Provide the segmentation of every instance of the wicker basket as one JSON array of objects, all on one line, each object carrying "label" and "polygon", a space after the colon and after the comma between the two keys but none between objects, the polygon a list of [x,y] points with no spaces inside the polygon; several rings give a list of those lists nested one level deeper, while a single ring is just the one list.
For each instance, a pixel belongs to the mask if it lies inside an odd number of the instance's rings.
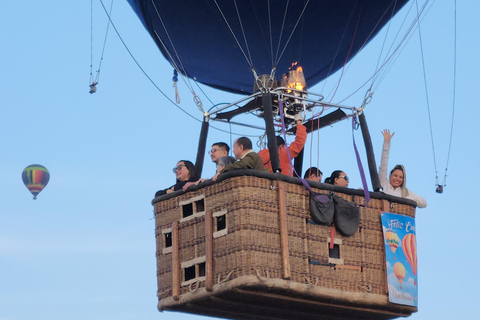
[{"label": "wicker basket", "polygon": [[[278,176],[271,174],[272,178],[252,176],[238,176],[180,195],[155,202],[156,245],[159,310],[172,310],[235,319],[390,319],[415,313],[418,308],[389,303],[387,290],[383,238],[380,216],[380,210],[392,212],[414,217],[416,208],[412,205],[384,200],[374,194],[367,207],[363,207],[364,199],[356,190],[335,193],[360,205],[360,228],[352,237],[342,237],[337,231],[333,236],[331,227],[316,224],[310,219],[309,206],[309,194],[302,185],[274,179]],[[321,189],[320,183],[315,192],[331,192]]]}]

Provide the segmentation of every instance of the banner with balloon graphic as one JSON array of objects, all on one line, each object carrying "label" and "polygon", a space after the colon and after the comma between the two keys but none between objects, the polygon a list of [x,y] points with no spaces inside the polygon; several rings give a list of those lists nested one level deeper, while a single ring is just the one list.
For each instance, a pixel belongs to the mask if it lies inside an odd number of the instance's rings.
[{"label": "banner with balloon graphic", "polygon": [[418,307],[417,265],[417,258],[415,224],[415,219],[410,217],[396,214],[382,212],[381,216],[384,238],[386,258],[386,266],[389,295],[389,302]]}]

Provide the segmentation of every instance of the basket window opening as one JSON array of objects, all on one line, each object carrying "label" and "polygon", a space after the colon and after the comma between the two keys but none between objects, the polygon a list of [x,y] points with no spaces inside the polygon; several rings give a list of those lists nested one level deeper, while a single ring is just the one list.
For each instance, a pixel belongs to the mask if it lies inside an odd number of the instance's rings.
[{"label": "basket window opening", "polygon": [[164,236],[165,244],[165,248],[173,247],[172,246],[172,232],[167,232],[169,233],[165,233]]},{"label": "basket window opening", "polygon": [[195,265],[188,267],[184,269],[184,281],[187,281],[196,278],[195,273]]},{"label": "basket window opening", "polygon": [[205,277],[205,271],[206,265],[205,267],[205,262],[201,262],[203,263],[196,264],[189,267],[184,268],[184,281],[188,281],[197,278],[201,277]]},{"label": "basket window opening", "polygon": [[204,262],[202,263],[201,263],[197,265],[198,267],[198,277],[205,277],[206,272],[205,271],[205,262]]},{"label": "basket window opening", "polygon": [[181,216],[184,218],[193,215],[193,204],[191,203],[189,203],[182,206],[182,211],[183,215]]},{"label": "basket window opening", "polygon": [[226,214],[219,216],[215,218],[216,220],[216,231],[220,231],[226,229]]},{"label": "basket window opening", "polygon": [[329,258],[340,259],[340,246],[338,244],[334,244],[333,249],[330,249],[330,244],[328,244],[329,246]]},{"label": "basket window opening", "polygon": [[195,212],[197,213],[205,211],[205,206],[204,199],[199,199],[201,200],[195,201],[195,207],[196,211]]}]

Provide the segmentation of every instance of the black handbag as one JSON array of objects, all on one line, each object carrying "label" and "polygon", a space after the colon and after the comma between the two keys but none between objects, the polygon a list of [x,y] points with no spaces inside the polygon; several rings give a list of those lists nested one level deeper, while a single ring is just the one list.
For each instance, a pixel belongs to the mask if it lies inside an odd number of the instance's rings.
[{"label": "black handbag", "polygon": [[332,198],[332,194],[311,193],[310,198],[309,207],[310,205],[310,213],[312,218],[316,223],[324,225],[331,225],[334,217],[334,203]]},{"label": "black handbag", "polygon": [[359,224],[359,208],[352,202],[347,201],[340,197],[333,194],[311,193],[309,203],[311,219],[319,224],[331,226],[333,223],[338,231],[345,236],[351,236],[358,230]]},{"label": "black handbag", "polygon": [[339,196],[333,195],[333,200],[335,209],[334,218],[334,223],[336,228],[342,235],[346,236],[350,236],[354,234],[358,230],[359,224],[359,209],[354,202],[350,202],[345,200]]}]

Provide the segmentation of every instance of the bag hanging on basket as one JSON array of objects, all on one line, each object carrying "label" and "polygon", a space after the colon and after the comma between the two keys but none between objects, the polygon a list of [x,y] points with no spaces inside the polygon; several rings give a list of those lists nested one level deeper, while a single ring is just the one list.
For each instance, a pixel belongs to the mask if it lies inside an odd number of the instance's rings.
[{"label": "bag hanging on basket", "polygon": [[342,235],[346,236],[350,236],[354,234],[358,230],[359,224],[359,209],[354,202],[350,202],[345,200],[339,196],[333,195],[333,200],[335,209],[334,218],[334,223],[336,228]]},{"label": "bag hanging on basket", "polygon": [[332,194],[312,193],[311,192],[309,205],[310,207],[310,213],[312,218],[316,223],[324,225],[330,225],[333,220],[334,216],[334,202],[332,198]]}]

